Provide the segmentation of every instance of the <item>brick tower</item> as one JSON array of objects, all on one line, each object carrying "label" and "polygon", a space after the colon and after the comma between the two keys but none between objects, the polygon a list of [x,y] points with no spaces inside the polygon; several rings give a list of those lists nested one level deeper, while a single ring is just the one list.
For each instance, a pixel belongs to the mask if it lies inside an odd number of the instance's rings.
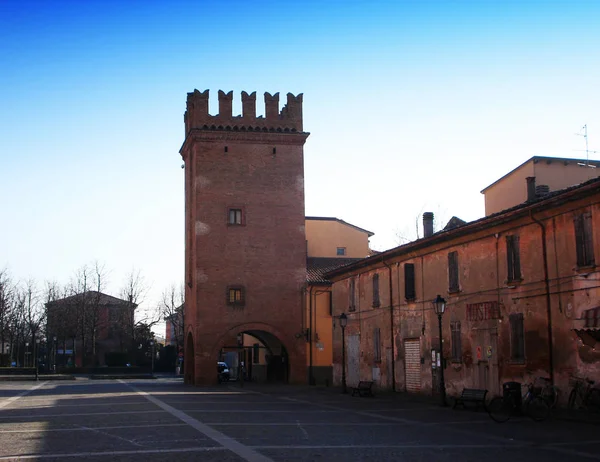
[{"label": "brick tower", "polygon": [[237,335],[243,333],[255,336],[269,349],[269,359],[285,366],[285,380],[303,384],[306,380],[306,340],[298,334],[302,329],[302,296],[306,272],[303,146],[309,134],[303,132],[302,109],[302,95],[287,94],[287,104],[279,112],[279,94],[265,93],[265,117],[256,117],[256,92],[249,94],[242,92],[242,116],[232,116],[233,92],[225,93],[219,90],[219,114],[214,116],[208,112],[209,91],[195,91],[187,95],[187,109],[184,117],[186,137],[180,152],[185,165],[185,291],[185,383],[209,384],[217,381],[216,366],[220,349],[224,346],[236,344]]}]

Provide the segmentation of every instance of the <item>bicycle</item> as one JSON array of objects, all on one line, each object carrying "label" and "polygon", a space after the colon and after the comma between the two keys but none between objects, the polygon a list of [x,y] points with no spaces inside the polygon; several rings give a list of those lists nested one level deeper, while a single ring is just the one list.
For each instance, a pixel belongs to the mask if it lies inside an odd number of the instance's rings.
[{"label": "bicycle", "polygon": [[551,384],[551,380],[546,377],[537,377],[534,383],[534,394],[541,397],[546,403],[550,409],[554,409],[557,404],[559,396],[559,388]]},{"label": "bicycle", "polygon": [[508,393],[506,396],[499,396],[492,399],[487,407],[488,413],[493,420],[499,423],[507,422],[513,415],[519,415],[526,414],[535,421],[543,421],[548,417],[549,411],[549,407],[546,401],[535,391],[533,383],[529,383],[524,385],[527,389],[527,391],[521,400],[523,404],[519,405],[519,400],[520,396],[515,396],[515,392]]},{"label": "bicycle", "polygon": [[595,381],[585,378],[575,377],[571,377],[570,383],[573,387],[568,400],[568,408],[572,410],[579,409],[584,409],[595,412],[600,411],[600,389],[593,386]]}]

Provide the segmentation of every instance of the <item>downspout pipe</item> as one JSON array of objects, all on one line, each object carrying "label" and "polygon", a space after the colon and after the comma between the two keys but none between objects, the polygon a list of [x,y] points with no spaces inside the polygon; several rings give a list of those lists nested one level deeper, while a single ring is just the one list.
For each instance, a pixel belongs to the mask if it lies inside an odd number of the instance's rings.
[{"label": "downspout pipe", "polygon": [[313,322],[312,317],[312,291],[313,287],[312,284],[309,288],[309,325],[307,333],[307,338],[309,342],[309,385],[314,385],[313,362],[313,337],[312,326]]},{"label": "downspout pipe", "polygon": [[385,265],[388,270],[388,274],[390,301],[390,330],[392,354],[391,370],[392,380],[392,391],[396,391],[395,364],[395,356],[394,333],[394,321],[393,298],[392,269],[392,266],[387,263],[383,258],[381,262]]},{"label": "downspout pipe", "polygon": [[549,276],[547,250],[546,235],[546,229],[543,223],[534,217],[532,212],[530,212],[530,219],[540,226],[542,235],[542,248],[544,271],[544,277],[546,296],[547,325],[549,365],[549,372],[551,384],[554,385],[555,382],[554,377],[553,344],[552,312],[551,311],[551,301]]}]

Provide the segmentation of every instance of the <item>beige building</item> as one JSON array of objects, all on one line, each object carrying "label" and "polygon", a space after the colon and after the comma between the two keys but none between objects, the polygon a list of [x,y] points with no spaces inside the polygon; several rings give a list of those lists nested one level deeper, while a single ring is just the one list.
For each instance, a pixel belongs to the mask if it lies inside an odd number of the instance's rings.
[{"label": "beige building", "polygon": [[305,224],[308,257],[332,257],[363,258],[369,256],[369,239],[373,233],[334,217],[306,217]]},{"label": "beige building", "polygon": [[[541,196],[550,192],[559,190],[585,182],[600,175],[600,162],[582,159],[572,159],[553,157],[534,156],[481,191],[485,198],[485,212],[486,216],[502,211],[523,203],[530,199]],[[534,178],[528,184],[528,178]]]}]

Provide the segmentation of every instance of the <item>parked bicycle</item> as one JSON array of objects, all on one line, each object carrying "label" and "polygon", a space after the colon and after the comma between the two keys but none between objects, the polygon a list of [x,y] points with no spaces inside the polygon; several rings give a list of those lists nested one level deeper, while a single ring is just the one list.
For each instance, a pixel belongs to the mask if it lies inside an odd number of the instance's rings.
[{"label": "parked bicycle", "polygon": [[557,386],[552,385],[550,379],[546,377],[537,377],[534,383],[534,387],[533,391],[536,396],[540,396],[546,403],[550,409],[555,408],[557,404],[559,396],[559,390]]},{"label": "parked bicycle", "polygon": [[568,404],[568,408],[574,410],[579,409],[583,409],[595,412],[600,412],[600,389],[594,386],[595,381],[585,378],[575,377],[571,377],[570,383],[573,387],[573,388],[569,396]]},{"label": "parked bicycle", "polygon": [[507,393],[503,396],[496,397],[491,400],[487,407],[488,413],[493,420],[500,423],[505,422],[510,419],[513,415],[521,415],[525,414],[536,421],[543,421],[548,417],[549,411],[549,407],[546,401],[542,398],[540,394],[535,392],[533,383],[524,384],[527,390],[524,396],[516,395],[521,392],[518,390]]}]

